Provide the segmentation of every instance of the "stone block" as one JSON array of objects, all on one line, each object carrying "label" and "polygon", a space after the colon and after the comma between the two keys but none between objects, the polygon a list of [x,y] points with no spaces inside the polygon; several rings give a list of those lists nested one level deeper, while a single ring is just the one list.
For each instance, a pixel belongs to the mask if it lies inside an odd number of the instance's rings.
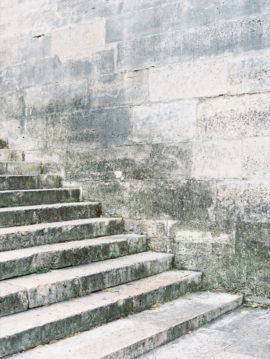
[{"label": "stone block", "polygon": [[244,53],[234,58],[229,59],[228,64],[228,92],[231,94],[256,93],[261,92],[265,92],[269,91],[270,87],[270,68],[269,59],[270,53],[268,49],[267,50],[255,51],[246,54]]},{"label": "stone block", "polygon": [[49,57],[36,61],[31,61],[15,66],[4,67],[0,73],[0,81],[2,90],[8,91],[6,97],[13,93],[19,93],[17,89],[21,89],[40,86],[52,83],[64,83],[71,82],[75,80],[79,80],[91,78],[106,74],[110,74],[114,73],[114,49],[107,49],[109,50],[99,51],[86,59],[74,60],[69,60],[62,64],[58,57],[59,56]]},{"label": "stone block", "polygon": [[237,138],[251,136],[263,136],[270,135],[270,113],[269,94],[257,94],[255,95],[250,95],[226,97],[202,100],[198,106],[197,135],[201,138]]},{"label": "stone block", "polygon": [[[170,1],[164,1],[159,4],[152,0],[153,6],[146,8],[141,11],[135,12],[135,6],[132,8],[133,16],[131,17],[129,12],[125,12],[119,15],[108,19],[106,25],[106,43],[135,39],[133,38],[139,38],[143,36],[165,32],[170,30],[174,30],[180,27],[188,26],[186,11],[185,7],[183,5],[183,1],[174,2]],[[200,22],[204,21],[203,17],[201,17]],[[189,18],[190,22],[193,23],[192,18]]]},{"label": "stone block", "polygon": [[148,219],[141,220],[125,219],[125,228],[127,232],[136,233],[147,233],[148,245],[151,250],[155,251],[171,253],[172,251],[171,245],[170,230],[177,221],[167,220],[146,220]]},{"label": "stone block", "polygon": [[[269,12],[270,6],[265,0],[254,1],[244,0],[239,1],[229,0],[225,2],[221,0],[215,0],[210,2],[206,0],[181,0],[177,2],[172,1],[155,1],[136,1],[136,4],[131,4],[131,1],[124,1],[122,5],[122,10],[120,14],[116,14],[107,20],[107,32],[106,41],[110,42],[130,40],[136,38],[148,35],[156,34],[199,26],[209,25],[221,20]],[[133,17],[130,16],[130,11],[133,11]]]},{"label": "stone block", "polygon": [[94,53],[99,49],[103,49],[105,45],[105,21],[102,19],[98,19],[90,23],[82,24],[78,24],[66,28],[60,29],[56,31],[51,34],[51,50],[53,55],[57,55],[61,61],[65,61],[69,59],[75,59],[86,58],[90,56]]},{"label": "stone block", "polygon": [[89,108],[90,102],[88,87],[88,81],[84,79],[80,79],[76,81],[64,83],[63,84],[55,83],[50,84],[39,87],[33,87],[27,88],[24,92],[25,116],[32,116],[37,115],[39,116],[62,112],[67,113],[84,109]]},{"label": "stone block", "polygon": [[88,150],[77,148],[67,152],[66,165],[66,174],[72,180],[80,180],[85,179],[109,181],[109,180],[124,181],[129,179],[146,180],[151,179],[172,178],[176,179],[190,177],[191,173],[191,167],[192,145],[189,143],[177,143],[179,144],[167,145],[160,144],[150,145],[133,145],[111,146],[108,148],[97,148],[93,150]]},{"label": "stone block", "polygon": [[[81,148],[86,145],[90,148],[101,147],[105,146],[106,147],[125,144],[129,138],[130,130],[130,112],[129,108],[123,107],[118,108],[98,109],[86,112],[76,112],[63,119],[62,128],[62,133],[65,133],[70,144]],[[55,129],[59,124],[55,124]]]},{"label": "stone block", "polygon": [[6,67],[7,64],[12,65],[27,63],[31,60],[31,62],[36,62],[43,59],[47,57],[51,57],[51,38],[46,34],[36,37],[29,36],[29,34],[24,34],[18,37],[17,33],[13,36],[7,36],[3,39],[1,39],[0,62],[1,67]]},{"label": "stone block", "polygon": [[244,271],[245,287],[245,291],[250,294],[254,294],[268,298],[270,293],[269,280],[270,267],[269,264],[270,251],[269,240],[270,228],[268,219],[268,223],[238,223],[236,227],[236,249],[241,267],[243,273]]},{"label": "stone block", "polygon": [[265,137],[260,137],[248,138],[243,140],[243,176],[247,178],[270,178],[270,136]]},{"label": "stone block", "polygon": [[181,230],[176,232],[172,247],[173,245],[173,251],[176,255],[176,264],[177,268],[193,270],[200,270],[204,275],[203,283],[205,288],[209,287],[214,288],[225,287],[229,288],[233,279],[233,270],[231,266],[233,262],[235,252],[234,247],[235,240],[233,236],[224,233],[216,234],[208,232],[201,232],[193,230]]},{"label": "stone block", "polygon": [[20,66],[16,69],[15,78],[18,88],[34,87],[43,85],[48,83],[55,82],[59,82],[62,77],[62,72],[61,63],[58,57],[54,56],[56,57],[45,58],[38,62],[34,62],[26,63]]},{"label": "stone block", "polygon": [[[28,134],[24,126],[23,119],[10,119],[4,120],[1,124],[1,135],[7,142],[10,148],[23,149],[41,148],[44,144],[44,139],[39,132],[38,137],[34,138],[26,138],[26,133]],[[38,131],[41,129],[40,124],[36,123],[35,126],[35,130]],[[34,124],[29,123],[29,128]],[[43,126],[42,129],[43,131]]]},{"label": "stone block", "polygon": [[270,44],[270,18],[268,14],[254,17],[237,19],[219,22],[209,26],[196,27],[183,31],[169,32],[141,38],[130,41],[121,42],[118,46],[118,70],[123,71],[132,70],[171,63],[186,59],[195,59],[202,56],[207,56],[220,55],[226,53],[237,53],[244,51],[257,50],[267,48]]},{"label": "stone block", "polygon": [[13,36],[18,36],[18,28],[20,34],[26,33],[31,36],[39,35],[41,34],[48,33],[50,29],[61,25],[61,19],[57,13],[57,2],[51,0],[47,1],[41,0],[38,3],[34,0],[25,1],[21,2],[10,0],[12,1],[4,1],[0,3],[3,4],[1,10],[1,15],[0,24],[7,25],[8,27],[7,32]]},{"label": "stone block", "polygon": [[17,118],[20,119],[24,114],[24,98],[22,92],[18,91],[4,93],[4,91],[2,92],[0,96],[0,115],[1,121],[9,119],[13,120]]},{"label": "stone block", "polygon": [[114,73],[115,61],[114,49],[108,49],[99,51],[92,55],[87,58],[83,59],[73,60],[74,59],[69,60],[62,64],[63,66],[61,73],[62,77],[62,81],[71,81],[75,79],[79,80],[84,78],[87,79],[100,76],[101,75],[111,74]]},{"label": "stone block", "polygon": [[91,107],[104,107],[122,105],[130,104],[133,105],[139,104],[144,102],[149,98],[148,71],[139,71],[137,72],[129,72],[118,74],[108,75],[102,76],[89,82],[89,90],[91,101]]},{"label": "stone block", "polygon": [[133,108],[131,141],[139,143],[174,143],[187,140],[191,140],[195,134],[196,124],[196,119],[197,101],[193,100],[188,100],[186,101],[182,101],[176,102],[137,106]]},{"label": "stone block", "polygon": [[217,222],[223,224],[229,223],[245,222],[250,223],[263,222],[267,223],[270,219],[270,208],[269,204],[270,198],[270,184],[265,180],[263,181],[224,181],[217,184],[216,215]]},{"label": "stone block", "polygon": [[178,99],[200,97],[211,97],[221,95],[227,93],[227,63],[222,57],[209,60],[191,60],[187,62],[183,62],[167,66],[163,66],[151,69],[149,74],[150,100],[153,101],[168,101]]},{"label": "stone block", "polygon": [[193,161],[193,176],[196,178],[214,178],[218,179],[229,178],[241,178],[242,173],[241,152],[241,140],[233,140],[229,141],[221,140],[219,141],[215,141],[195,142],[194,146]]},{"label": "stone block", "polygon": [[212,221],[211,212],[214,205],[215,193],[215,186],[212,181],[178,180],[150,180],[146,181],[136,180],[131,180],[127,181],[89,181],[82,183],[85,197],[97,200],[102,198],[104,206],[103,207],[108,214],[115,216],[123,216],[124,218],[158,220],[179,220],[183,223],[198,226],[200,223],[204,228]]}]

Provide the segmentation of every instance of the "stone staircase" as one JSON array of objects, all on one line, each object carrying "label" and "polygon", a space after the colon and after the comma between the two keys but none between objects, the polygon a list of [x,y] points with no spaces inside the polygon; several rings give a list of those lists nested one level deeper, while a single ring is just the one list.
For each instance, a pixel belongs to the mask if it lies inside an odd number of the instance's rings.
[{"label": "stone staircase", "polygon": [[82,201],[80,188],[62,188],[61,176],[53,173],[54,165],[25,161],[24,153],[1,148],[0,153],[0,340],[0,358],[14,356],[20,358],[111,358],[134,358],[187,332],[241,305],[242,297],[230,294],[199,292],[201,283],[201,273],[173,269],[174,255],[148,251],[145,235],[125,234],[123,220],[119,218],[103,218],[101,203]]}]

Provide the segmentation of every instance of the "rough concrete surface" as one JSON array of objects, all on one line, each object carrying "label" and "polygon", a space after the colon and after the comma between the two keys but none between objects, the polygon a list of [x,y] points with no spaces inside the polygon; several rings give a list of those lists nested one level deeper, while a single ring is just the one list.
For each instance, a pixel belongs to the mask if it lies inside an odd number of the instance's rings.
[{"label": "rough concrete surface", "polygon": [[157,306],[138,314],[132,315],[125,319],[118,320],[103,326],[74,337],[46,346],[37,348],[33,350],[20,355],[14,356],[20,358],[45,358],[62,355],[66,358],[73,358],[84,359],[88,358],[95,359],[123,359],[127,358],[132,359],[158,346],[166,343],[176,338],[197,327],[214,319],[218,316],[231,310],[239,306],[242,300],[241,296],[227,294],[209,293],[197,293],[187,295],[182,298],[170,302],[161,306]]},{"label": "rough concrete surface", "polygon": [[245,307],[241,308],[217,320],[213,323],[186,335],[179,339],[140,357],[140,359],[211,359],[215,358],[226,359],[268,359],[270,356],[270,310],[257,309]]}]

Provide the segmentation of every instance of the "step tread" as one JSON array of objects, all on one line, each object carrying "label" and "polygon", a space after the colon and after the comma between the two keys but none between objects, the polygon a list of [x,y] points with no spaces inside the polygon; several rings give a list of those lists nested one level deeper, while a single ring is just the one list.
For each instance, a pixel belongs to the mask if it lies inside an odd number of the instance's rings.
[{"label": "step tread", "polygon": [[0,165],[3,164],[19,164],[34,165],[32,164],[38,165],[42,165],[42,161],[24,161],[20,160],[22,161],[0,161]]},{"label": "step tread", "polygon": [[[6,235],[14,233],[21,233],[34,232],[40,230],[49,230],[49,229],[73,226],[82,225],[90,223],[90,224],[94,223],[103,222],[109,223],[110,221],[121,220],[123,220],[119,217],[114,218],[112,217],[108,218],[102,217],[98,217],[100,218],[94,218],[80,219],[65,221],[54,222],[46,223],[41,223],[29,225],[19,226],[4,227],[0,227],[0,236],[2,235]],[[82,202],[80,203],[84,203],[86,202]],[[93,203],[95,202],[90,202]],[[47,204],[46,207],[48,206]],[[36,207],[38,206],[33,206]]]},{"label": "step tread", "polygon": [[[116,269],[126,267],[124,268],[130,267],[135,264],[161,260],[167,258],[171,258],[172,256],[168,254],[152,252],[141,252],[143,253],[134,254],[114,259],[110,259],[85,265],[55,270],[49,272],[41,275],[37,274],[28,275],[21,277],[0,282],[0,289],[1,297],[10,293],[14,293],[19,290],[26,289],[28,290],[36,287],[74,279],[95,274],[101,274]],[[183,272],[183,275],[181,272],[181,278],[189,275],[193,272]]]},{"label": "step tread", "polygon": [[49,176],[50,177],[62,177],[56,174],[39,174],[35,175],[29,174],[30,175],[25,174],[19,175],[21,174],[0,174],[0,179],[3,178],[35,178],[45,178]]},{"label": "step tread", "polygon": [[143,237],[138,235],[132,234],[128,235],[122,234],[124,235],[116,235],[112,236],[100,237],[96,239],[87,239],[76,241],[65,242],[59,243],[49,244],[33,247],[19,249],[10,251],[0,252],[0,262],[6,262],[12,260],[19,260],[20,258],[24,258],[35,255],[48,252],[64,251],[71,250],[76,248],[80,248],[92,246],[95,246],[99,244],[107,243],[120,242],[126,239],[130,238],[134,238]]},{"label": "step tread", "polygon": [[45,192],[53,192],[74,191],[78,191],[81,189],[79,188],[67,188],[64,187],[60,188],[50,188],[32,189],[25,189],[3,190],[1,191],[0,189],[0,195],[3,194],[9,194],[20,193]]},{"label": "step tread", "polygon": [[99,202],[71,202],[69,203],[60,203],[52,204],[38,205],[26,206],[22,206],[6,208],[0,208],[0,214],[3,212],[11,212],[23,211],[32,210],[45,209],[56,208],[56,209],[60,208],[69,207],[73,207],[80,206],[80,207],[92,205],[98,205],[101,203]]},{"label": "step tread", "polygon": [[[147,343],[150,350],[154,338],[158,338],[158,346],[174,338],[170,334],[171,329],[181,325],[186,324],[181,332],[182,335],[188,329],[188,325],[203,315],[207,316],[211,313],[215,313],[222,307],[229,310],[241,304],[242,296],[222,293],[203,292],[186,295],[178,299],[155,308],[112,322],[77,335],[54,343],[36,348],[16,356],[17,357],[28,359],[43,359],[51,357],[65,357],[65,359],[78,358],[82,359],[91,358],[110,358],[110,355],[116,355],[111,357],[116,358],[118,353],[127,350],[133,347],[140,351],[140,346],[136,347],[135,344]],[[133,353],[134,356],[122,355],[118,358],[134,358],[136,354],[137,356],[147,349],[147,345],[141,352]],[[217,314],[212,316],[217,318]]]},{"label": "step tread", "polygon": [[169,278],[171,277],[171,283],[181,280],[182,276],[181,271],[173,271],[171,272],[165,272],[151,277],[138,280],[130,283],[117,286],[104,291],[98,292],[84,297],[73,299],[63,302],[54,304],[44,307],[33,309],[6,317],[0,318],[0,338],[7,337],[22,332],[51,323],[73,317],[87,311],[96,309],[116,303],[120,302],[127,298],[133,297],[156,290],[163,286],[168,286],[170,282]]}]

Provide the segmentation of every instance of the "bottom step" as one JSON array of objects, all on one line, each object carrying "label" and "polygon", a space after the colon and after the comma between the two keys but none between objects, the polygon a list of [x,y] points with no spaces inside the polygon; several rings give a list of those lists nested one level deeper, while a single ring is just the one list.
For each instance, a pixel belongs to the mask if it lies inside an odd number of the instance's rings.
[{"label": "bottom step", "polygon": [[46,359],[50,358],[81,359],[128,359],[135,358],[153,349],[177,338],[191,330],[193,330],[236,308],[242,304],[242,296],[236,295],[206,292],[187,295],[176,300],[160,306],[156,306],[152,309],[131,316],[125,319],[121,319],[83,333],[76,336],[17,355],[13,358],[30,359]]}]

